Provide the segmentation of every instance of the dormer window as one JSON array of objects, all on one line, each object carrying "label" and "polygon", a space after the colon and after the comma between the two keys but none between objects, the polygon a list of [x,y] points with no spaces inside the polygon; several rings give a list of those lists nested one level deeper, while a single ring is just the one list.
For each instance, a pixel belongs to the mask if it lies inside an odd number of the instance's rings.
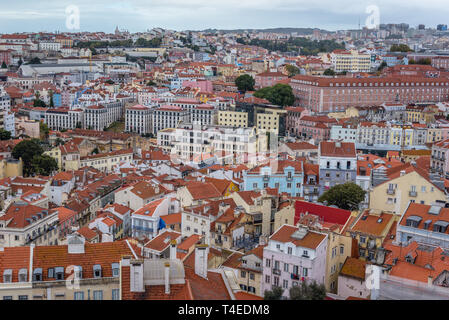
[{"label": "dormer window", "polygon": [[33,277],[33,281],[42,281],[42,268],[36,268],[35,270],[34,268]]},{"label": "dormer window", "polygon": [[27,282],[27,269],[25,268],[23,268],[19,270],[19,282]]},{"label": "dormer window", "polygon": [[56,280],[64,280],[64,268],[62,267],[56,267],[54,273],[55,271],[55,276]]},{"label": "dormer window", "polygon": [[119,275],[119,264],[117,263],[112,263],[111,268],[112,266],[112,276],[114,277],[118,277]]},{"label": "dormer window", "polygon": [[3,282],[6,283],[11,283],[12,281],[12,269],[5,269],[3,273]]},{"label": "dormer window", "polygon": [[97,265],[99,264],[93,266],[93,270],[94,278],[101,278],[102,274],[101,265]]}]

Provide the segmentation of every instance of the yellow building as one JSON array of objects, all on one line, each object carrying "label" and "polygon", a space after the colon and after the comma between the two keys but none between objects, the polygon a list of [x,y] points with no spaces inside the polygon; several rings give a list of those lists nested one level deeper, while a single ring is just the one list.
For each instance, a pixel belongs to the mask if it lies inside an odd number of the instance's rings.
[{"label": "yellow building", "polygon": [[62,166],[62,162],[61,151],[59,147],[60,146],[58,146],[48,151],[44,152],[44,155],[47,155],[55,159],[58,165],[58,167],[61,171]]},{"label": "yellow building", "polygon": [[369,208],[398,215],[402,214],[408,205],[410,201],[425,204],[430,204],[438,200],[443,201],[447,200],[443,187],[439,182],[431,181],[424,170],[413,166],[409,163],[387,170],[386,175],[388,180],[374,186],[370,192],[369,197]]},{"label": "yellow building", "polygon": [[442,132],[441,128],[428,128],[427,131],[426,140],[427,138],[427,143],[431,143],[439,141],[443,140],[442,139]]},{"label": "yellow building", "polygon": [[379,210],[364,210],[356,219],[346,230],[346,235],[357,241],[358,247],[358,251],[360,259],[371,262],[378,260],[376,259],[382,260],[383,256],[383,250],[378,250],[381,248],[386,237],[389,233],[393,225],[393,223],[400,218],[391,213],[387,213]]},{"label": "yellow building", "polygon": [[0,162],[0,179],[11,177],[19,176],[23,176],[23,164],[22,159],[17,160],[10,158],[12,159],[2,159]]},{"label": "yellow building", "polygon": [[344,50],[336,50],[330,54],[330,60],[336,73],[345,71],[352,72],[371,72],[371,54],[362,54],[355,50],[348,51]]},{"label": "yellow building", "polygon": [[244,128],[248,127],[248,113],[246,112],[234,111],[224,111],[220,110],[219,112],[218,110],[218,125],[223,126],[236,127],[240,127]]},{"label": "yellow building", "polygon": [[412,127],[410,126],[393,126],[391,127],[390,138],[390,144],[394,145],[403,146],[412,146],[413,144],[413,137],[414,131]]},{"label": "yellow building", "polygon": [[286,113],[286,110],[281,110],[266,108],[264,113],[257,113],[256,118],[256,126],[259,131],[267,131],[279,134],[279,127],[281,114]]}]

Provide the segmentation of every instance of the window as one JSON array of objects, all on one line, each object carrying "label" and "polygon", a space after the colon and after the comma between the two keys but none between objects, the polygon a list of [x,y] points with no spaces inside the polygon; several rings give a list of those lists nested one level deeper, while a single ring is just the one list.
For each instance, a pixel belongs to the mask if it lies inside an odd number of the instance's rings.
[{"label": "window", "polygon": [[54,268],[49,268],[48,271],[48,278],[55,278],[54,272]]},{"label": "window", "polygon": [[361,243],[365,243],[366,241],[366,237],[360,236],[360,241]]},{"label": "window", "polygon": [[12,269],[5,269],[3,273],[3,282],[6,283],[11,283],[12,281]]},{"label": "window", "polygon": [[306,277],[308,276],[308,269],[307,268],[303,268],[303,276]]},{"label": "window", "polygon": [[93,268],[94,278],[100,278],[102,276],[101,267],[101,266],[97,264],[98,265],[94,265]]},{"label": "window", "polygon": [[11,296],[3,296],[3,300],[13,300],[13,297]]},{"label": "window", "polygon": [[119,289],[112,289],[112,300],[118,300],[120,299],[119,294]]},{"label": "window", "polygon": [[288,288],[288,280],[283,280],[283,288]]},{"label": "window", "polygon": [[27,280],[27,269],[25,268],[19,270],[19,282],[26,282]]},{"label": "window", "polygon": [[54,273],[55,271],[55,276],[56,280],[63,280],[64,278],[64,268],[62,267],[56,267]]},{"label": "window", "polygon": [[273,282],[274,286],[279,286],[279,277],[275,276],[274,276],[274,284]]},{"label": "window", "polygon": [[103,291],[101,290],[94,290],[93,293],[93,300],[103,300]]},{"label": "window", "polygon": [[19,295],[18,298],[20,300],[28,300],[28,295]]},{"label": "window", "polygon": [[255,280],[255,274],[253,273],[249,273],[249,276],[250,280]]},{"label": "window", "polygon": [[118,277],[119,275],[119,264],[117,263],[112,263],[112,276],[114,277]]},{"label": "window", "polygon": [[284,263],[284,271],[287,272],[289,271],[289,264],[288,263]]},{"label": "window", "polygon": [[242,278],[246,278],[246,272],[245,271],[241,271],[241,276]]},{"label": "window", "polygon": [[344,247],[342,244],[340,247],[340,254],[344,254]]},{"label": "window", "polygon": [[84,292],[82,291],[78,292],[75,292],[74,295],[74,300],[84,300]]},{"label": "window", "polygon": [[288,254],[292,255],[290,254],[292,254],[292,249],[290,246],[288,249]]},{"label": "window", "polygon": [[303,256],[308,256],[308,250],[303,250]]},{"label": "window", "polygon": [[265,281],[266,283],[270,283],[270,276],[268,275],[265,276]]},{"label": "window", "polygon": [[270,267],[271,265],[271,260],[267,259],[266,260],[266,267]]},{"label": "window", "polygon": [[33,273],[33,281],[42,281],[42,268],[36,268]]}]

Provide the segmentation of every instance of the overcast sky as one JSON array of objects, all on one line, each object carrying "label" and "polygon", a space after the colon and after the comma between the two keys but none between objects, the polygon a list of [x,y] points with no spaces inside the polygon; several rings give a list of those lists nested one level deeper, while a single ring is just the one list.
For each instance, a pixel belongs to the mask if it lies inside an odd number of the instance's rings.
[{"label": "overcast sky", "polygon": [[209,28],[225,29],[287,27],[316,27],[329,30],[357,29],[359,21],[363,27],[368,16],[365,9],[372,4],[378,6],[380,13],[380,23],[409,23],[413,28],[421,23],[433,27],[440,23],[449,24],[449,9],[448,0],[249,0],[129,0],[125,1],[119,0],[0,0],[0,33],[35,31],[69,31],[66,26],[66,7],[72,5],[78,6],[80,13],[80,31],[96,31],[113,32],[118,24],[120,29],[127,29],[131,32],[143,31],[156,27],[179,30],[201,30]]}]

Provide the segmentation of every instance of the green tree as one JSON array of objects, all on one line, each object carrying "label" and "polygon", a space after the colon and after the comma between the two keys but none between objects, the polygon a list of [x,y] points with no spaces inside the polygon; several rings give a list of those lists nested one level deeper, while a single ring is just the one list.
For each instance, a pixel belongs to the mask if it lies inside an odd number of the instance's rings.
[{"label": "green tree", "polygon": [[0,140],[7,140],[11,139],[11,132],[7,131],[3,129],[0,129]]},{"label": "green tree", "polygon": [[6,63],[4,62],[6,61],[3,61],[1,67],[2,69],[6,69],[7,67]]},{"label": "green tree", "polygon": [[115,82],[113,80],[109,79],[104,82],[111,85],[113,85]]},{"label": "green tree", "polygon": [[400,45],[393,44],[390,48],[390,52],[411,52],[413,51],[408,45],[404,44],[398,44]]},{"label": "green tree", "polygon": [[33,157],[42,155],[43,150],[38,139],[32,139],[30,140],[24,140],[20,142],[14,147],[12,152],[12,156],[16,159],[22,158],[24,175],[29,175],[34,172],[33,170],[32,163]]},{"label": "green tree", "polygon": [[386,62],[387,61],[382,61],[382,63],[380,65],[378,69],[378,71],[382,71],[384,68],[388,66]]},{"label": "green tree", "polygon": [[324,284],[319,284],[315,281],[308,283],[306,281],[302,281],[299,286],[292,286],[289,291],[290,300],[324,300],[326,296],[326,290]]},{"label": "green tree", "polygon": [[34,155],[31,161],[31,166],[34,174],[49,176],[52,172],[58,170],[58,166],[57,161],[53,158],[47,155]]},{"label": "green tree", "polygon": [[51,89],[49,93],[50,97],[50,101],[49,104],[50,108],[53,108],[54,107],[53,92]]},{"label": "green tree", "polygon": [[62,139],[58,137],[55,141],[55,146],[59,146],[64,144],[64,140],[62,140]]},{"label": "green tree", "polygon": [[325,70],[323,74],[323,75],[328,76],[333,76],[335,75],[335,71],[329,68]]},{"label": "green tree", "polygon": [[252,91],[254,90],[255,80],[253,77],[247,74],[243,74],[235,79],[235,83],[239,91],[244,92],[248,91]]},{"label": "green tree", "polygon": [[155,86],[156,84],[153,80],[149,80],[151,81],[148,81],[146,85],[149,86]]},{"label": "green tree", "polygon": [[23,63],[23,62],[22,58],[19,58],[18,65],[19,68]]},{"label": "green tree", "polygon": [[254,93],[254,97],[263,98],[269,100],[273,104],[281,106],[290,106],[294,104],[295,99],[292,88],[288,85],[279,83],[271,87],[266,87],[259,90]]},{"label": "green tree", "polygon": [[287,73],[288,71],[288,76],[291,77],[292,77],[300,73],[300,69],[297,67],[293,65],[287,64],[286,67]]},{"label": "green tree", "polygon": [[33,58],[26,64],[41,64],[41,62],[39,58],[37,57]]},{"label": "green tree", "polygon": [[40,122],[40,135],[42,140],[46,140],[49,134],[49,129],[47,124],[43,122]]},{"label": "green tree", "polygon": [[96,147],[92,150],[91,154],[98,154],[99,152],[99,151],[98,147]]},{"label": "green tree", "polygon": [[348,183],[336,185],[325,192],[317,201],[322,202],[327,201],[327,205],[334,205],[341,209],[350,210],[357,210],[360,204],[365,198],[366,191],[364,191],[361,187],[354,183],[348,181]]},{"label": "green tree", "polygon": [[284,291],[285,290],[280,287],[276,286],[271,290],[265,290],[264,295],[264,299],[267,300],[280,300],[282,299],[282,295]]}]

